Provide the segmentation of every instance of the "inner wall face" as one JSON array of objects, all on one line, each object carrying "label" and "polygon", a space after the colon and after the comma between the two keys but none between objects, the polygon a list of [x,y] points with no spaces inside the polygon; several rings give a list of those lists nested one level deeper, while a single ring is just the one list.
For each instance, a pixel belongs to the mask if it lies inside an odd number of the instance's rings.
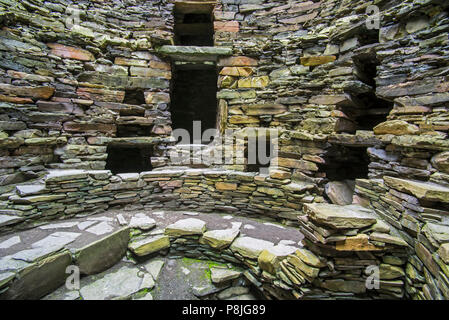
[{"label": "inner wall face", "polygon": [[[191,138],[190,142],[193,143],[193,121],[201,121],[201,130],[202,134],[205,130],[216,128],[217,106],[217,100],[216,96],[217,92],[217,73],[215,68],[200,69],[189,70],[175,69],[173,81],[171,112],[172,115],[173,129],[183,128],[189,132]],[[202,141],[202,143],[207,143],[211,141]]]}]

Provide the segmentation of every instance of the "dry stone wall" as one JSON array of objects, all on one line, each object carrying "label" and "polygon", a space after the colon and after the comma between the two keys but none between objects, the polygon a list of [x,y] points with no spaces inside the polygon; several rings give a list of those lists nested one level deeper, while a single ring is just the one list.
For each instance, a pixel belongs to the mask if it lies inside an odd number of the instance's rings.
[{"label": "dry stone wall", "polygon": [[[214,47],[174,47],[175,34],[174,7],[186,1],[80,1],[0,0],[0,228],[4,233],[50,220],[98,212],[113,206],[156,208],[163,207],[264,215],[298,227],[305,234],[308,249],[327,261],[328,270],[320,274],[310,295],[316,298],[333,296],[329,292],[364,294],[365,266],[380,264],[383,275],[380,296],[421,299],[449,299],[448,216],[449,211],[448,118],[449,89],[447,76],[449,15],[447,2],[442,0],[372,1],[374,2],[337,0],[307,1],[221,0],[213,4]],[[217,128],[223,134],[226,128],[239,131],[233,140],[245,148],[247,136],[279,128],[276,156],[266,176],[250,172],[244,152],[235,155],[231,162],[201,164],[203,169],[180,168],[116,175],[105,169],[112,148],[145,150],[145,158],[152,168],[176,166],[169,152],[180,151],[172,134],[170,97],[175,61],[214,61],[219,75],[217,85]],[[383,223],[372,220],[366,225],[338,225],[328,221],[326,202],[342,205],[361,205]],[[379,28],[367,29],[367,23],[374,18],[365,11],[371,3],[379,7]],[[351,216],[351,208],[344,206],[345,210],[335,218]],[[234,144],[226,144],[217,148],[237,150]],[[197,1],[205,6],[211,1]],[[357,216],[365,213],[358,207]]]}]

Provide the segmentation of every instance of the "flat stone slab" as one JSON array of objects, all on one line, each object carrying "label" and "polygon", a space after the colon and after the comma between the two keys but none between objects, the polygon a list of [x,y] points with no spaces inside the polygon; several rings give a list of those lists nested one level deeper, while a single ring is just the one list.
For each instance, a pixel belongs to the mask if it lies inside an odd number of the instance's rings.
[{"label": "flat stone slab", "polygon": [[399,191],[408,193],[413,195],[419,199],[438,202],[449,203],[449,188],[435,183],[429,182],[425,182],[414,180],[409,180],[391,177],[385,176],[384,179],[386,185]]},{"label": "flat stone slab", "polygon": [[6,249],[11,247],[17,244],[21,243],[21,240],[19,236],[14,236],[10,238],[9,239],[2,242],[0,242],[0,249]]},{"label": "flat stone slab", "polygon": [[12,216],[8,215],[0,214],[0,227],[13,224],[19,222],[23,220],[24,218],[17,216]]},{"label": "flat stone slab", "polygon": [[145,269],[150,273],[155,281],[157,280],[160,274],[165,263],[165,261],[160,259],[156,259],[150,261],[144,265]]},{"label": "flat stone slab", "polygon": [[237,252],[243,256],[252,259],[257,259],[261,252],[266,249],[273,247],[275,245],[271,242],[267,241],[249,237],[238,237],[232,244],[230,248],[233,251]]},{"label": "flat stone slab", "polygon": [[304,210],[313,221],[337,229],[361,228],[369,226],[376,223],[377,219],[373,211],[358,205],[351,205],[341,206],[332,204],[318,203],[313,204],[304,204]]},{"label": "flat stone slab", "polygon": [[45,178],[46,183],[51,182],[58,182],[70,180],[81,179],[86,178],[88,174],[88,172],[84,170],[50,170],[48,175]]},{"label": "flat stone slab", "polygon": [[149,230],[155,227],[157,222],[153,219],[142,213],[139,213],[132,217],[130,222],[129,225],[131,228],[136,228],[144,230]]},{"label": "flat stone slab", "polygon": [[213,283],[218,284],[222,284],[234,279],[237,279],[242,273],[239,271],[221,268],[215,268],[213,267],[210,269],[211,273],[211,279]]},{"label": "flat stone slab", "polygon": [[102,235],[113,231],[113,227],[106,221],[104,221],[91,227],[85,230],[88,232],[92,233],[96,235]]},{"label": "flat stone slab", "polygon": [[206,224],[203,220],[192,218],[187,219],[183,219],[176,222],[166,227],[165,232],[167,235],[174,236],[197,235],[202,235],[206,229]]},{"label": "flat stone slab", "polygon": [[129,229],[125,227],[94,242],[80,249],[75,252],[76,262],[79,267],[82,274],[93,274],[101,272],[111,267],[118,262],[126,253],[129,240]]},{"label": "flat stone slab", "polygon": [[208,231],[204,233],[203,237],[201,238],[200,243],[207,244],[213,248],[220,250],[225,248],[229,246],[239,234],[240,232],[238,228],[230,228],[232,229],[218,230]]},{"label": "flat stone slab", "polygon": [[216,61],[219,56],[228,55],[232,55],[232,48],[220,47],[214,47],[200,46],[202,47],[194,46],[178,46],[164,45],[157,51],[162,54],[167,55],[176,60],[185,61]]},{"label": "flat stone slab", "polygon": [[39,227],[39,228],[44,230],[51,229],[56,229],[71,228],[77,225],[79,223],[77,222],[62,222],[64,223],[50,224],[44,225]]},{"label": "flat stone slab", "polygon": [[[85,300],[105,300],[123,298],[127,298],[143,289],[150,289],[154,287],[154,281],[150,275],[141,277],[138,276],[138,269],[124,266],[113,272],[106,272],[105,274],[101,274],[99,279],[92,282],[81,287],[80,292],[81,297]],[[151,277],[151,280],[147,277]]]},{"label": "flat stone slab", "polygon": [[32,248],[45,247],[64,246],[76,240],[81,234],[82,233],[64,232],[55,232],[47,237],[32,244]]},{"label": "flat stone slab", "polygon": [[138,241],[134,241],[128,245],[129,249],[138,256],[143,256],[160,251],[161,250],[170,248],[170,241],[168,235],[158,235],[156,236],[152,236]]},{"label": "flat stone slab", "polygon": [[40,184],[42,185],[22,185],[16,186],[16,189],[19,195],[22,196],[26,196],[38,194],[44,192],[46,188],[45,189],[45,184]]}]

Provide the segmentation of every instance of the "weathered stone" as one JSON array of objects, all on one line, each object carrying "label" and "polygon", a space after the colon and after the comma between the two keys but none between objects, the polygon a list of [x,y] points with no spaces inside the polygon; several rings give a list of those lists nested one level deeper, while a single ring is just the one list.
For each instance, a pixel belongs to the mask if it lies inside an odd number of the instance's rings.
[{"label": "weathered stone", "polygon": [[32,264],[19,272],[19,276],[17,280],[12,282],[7,291],[3,294],[0,297],[4,299],[40,299],[45,295],[55,290],[65,282],[67,276],[66,272],[66,268],[70,265],[72,261],[70,253],[68,251],[51,256],[41,261]]},{"label": "weathered stone", "polygon": [[315,66],[324,64],[335,61],[336,59],[336,57],[331,55],[329,56],[320,56],[302,57],[300,58],[301,62],[302,65],[307,66]]},{"label": "weathered stone", "polygon": [[374,251],[383,250],[383,248],[382,247],[378,247],[373,244],[369,242],[369,236],[364,234],[359,234],[356,236],[352,237],[348,237],[343,241],[338,241],[336,244],[336,250],[341,251]]},{"label": "weathered stone", "polygon": [[131,228],[138,228],[144,230],[149,230],[155,227],[157,222],[153,219],[142,213],[137,213],[136,215],[132,217],[130,222],[129,225]]},{"label": "weathered stone", "polygon": [[220,268],[214,268],[214,267],[210,269],[211,273],[211,279],[213,283],[218,284],[222,284],[230,281],[231,280],[236,279],[241,276],[241,272],[233,270],[226,269]]},{"label": "weathered stone", "polygon": [[60,57],[78,60],[85,61],[92,61],[95,59],[94,58],[93,54],[86,50],[81,49],[73,47],[66,46],[59,44],[53,43],[49,43],[51,44],[46,44],[52,49],[51,53],[55,55]]},{"label": "weathered stone", "polygon": [[54,94],[55,88],[51,87],[43,86],[38,87],[22,86],[15,86],[8,84],[0,84],[0,92],[1,92],[22,97],[29,97],[37,99],[48,99]]},{"label": "weathered stone", "polygon": [[353,190],[344,182],[336,181],[332,181],[334,182],[330,182],[325,185],[325,190],[326,194],[332,202],[333,204],[342,205],[347,205],[352,204],[353,192]]},{"label": "weathered stone", "polygon": [[396,245],[401,246],[408,246],[407,242],[405,242],[402,238],[383,233],[382,233],[375,232],[370,234],[369,239],[372,240],[387,243]]},{"label": "weathered stone", "polygon": [[336,280],[325,280],[325,281],[321,283],[321,286],[326,289],[337,292],[345,292],[358,294],[367,292],[366,291],[365,281],[357,281],[338,279],[334,279]]},{"label": "weathered stone", "polygon": [[404,271],[401,267],[389,265],[390,264],[380,264],[379,269],[379,271],[380,279],[385,280],[383,279],[387,280],[396,279],[405,276],[405,272]]},{"label": "weathered stone", "polygon": [[119,299],[117,298],[125,299],[138,292],[144,289],[150,289],[154,287],[154,282],[151,276],[147,275],[142,278],[138,276],[138,269],[125,266],[116,271],[104,274],[97,280],[89,284],[87,284],[81,287],[80,292],[83,300],[100,300]]},{"label": "weathered stone", "polygon": [[449,243],[445,243],[441,245],[438,250],[438,254],[443,261],[447,264],[449,264]]},{"label": "weathered stone", "polygon": [[258,258],[258,262],[261,269],[275,275],[275,271],[278,269],[279,263],[289,255],[294,253],[297,248],[290,246],[281,245],[277,245],[269,248],[262,251]]},{"label": "weathered stone", "polygon": [[252,259],[257,259],[261,252],[266,249],[275,246],[272,242],[267,241],[253,238],[249,237],[238,237],[232,244],[230,248],[233,251],[237,252],[243,256]]},{"label": "weathered stone", "polygon": [[415,196],[419,199],[433,201],[440,201],[444,203],[449,203],[449,188],[441,185],[430,182],[425,182],[414,180],[408,180],[385,176],[384,179],[385,183],[390,187],[402,192],[406,192]]},{"label": "weathered stone", "polygon": [[237,185],[238,184],[234,183],[218,182],[215,184],[215,188],[220,191],[232,191],[237,190]]},{"label": "weathered stone", "polygon": [[294,266],[295,270],[306,277],[309,281],[311,281],[318,276],[319,272],[319,268],[317,268],[310,266],[306,264],[296,255],[291,255],[287,257],[287,262]]},{"label": "weathered stone", "polygon": [[207,244],[213,248],[220,250],[225,248],[229,246],[239,234],[239,229],[227,229],[223,230],[214,230],[205,232],[200,240],[200,243]]},{"label": "weathered stone", "polygon": [[195,235],[203,235],[206,229],[206,223],[201,220],[193,218],[179,220],[178,221],[166,227],[165,234],[176,237],[178,236]]},{"label": "weathered stone", "polygon": [[77,265],[80,269],[80,273],[89,275],[98,273],[108,269],[118,262],[125,254],[128,246],[129,238],[129,228],[124,228],[90,244],[80,249],[75,252],[75,260]]},{"label": "weathered stone", "polygon": [[373,128],[374,133],[377,135],[387,134],[400,135],[408,135],[415,134],[419,133],[419,129],[416,125],[410,124],[405,121],[401,120],[390,120],[392,121],[388,121],[381,123]]},{"label": "weathered stone", "polygon": [[168,236],[160,235],[155,235],[157,236],[148,237],[141,240],[135,241],[130,243],[128,247],[134,253],[138,256],[144,256],[166,249],[170,248],[170,241]]},{"label": "weathered stone", "polygon": [[431,162],[434,167],[439,170],[445,173],[448,173],[449,175],[449,153],[447,150],[446,152],[442,152],[435,155],[431,158]]},{"label": "weathered stone", "polygon": [[327,204],[305,204],[304,207],[307,213],[311,219],[317,222],[337,229],[352,228],[360,228],[372,225],[377,221],[371,210],[362,207],[358,205],[352,205],[342,206]]}]

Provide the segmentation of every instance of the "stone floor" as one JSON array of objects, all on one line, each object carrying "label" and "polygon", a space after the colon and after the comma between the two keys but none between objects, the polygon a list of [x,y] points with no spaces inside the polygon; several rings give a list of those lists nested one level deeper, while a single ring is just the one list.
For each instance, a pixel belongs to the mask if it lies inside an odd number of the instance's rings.
[{"label": "stone floor", "polygon": [[[240,235],[269,241],[275,244],[282,244],[301,247],[303,236],[296,228],[287,227],[260,219],[242,218],[219,213],[204,213],[180,211],[134,211],[110,210],[104,213],[81,218],[57,221],[31,229],[0,237],[0,290],[13,277],[29,266],[64,249],[69,249],[73,254],[98,242],[104,242],[128,227],[137,227],[142,230],[151,230],[155,233],[178,221],[193,218],[205,221],[207,230],[240,229]],[[182,258],[175,259],[169,254],[165,256],[159,256],[143,262],[132,261],[124,257],[106,271],[82,277],[79,291],[70,291],[63,286],[44,298],[49,299],[153,299],[182,300],[214,297],[220,299],[256,299],[241,276],[226,287],[214,285],[211,279],[224,272],[235,272],[232,265],[218,264],[212,261],[205,261]]]}]

